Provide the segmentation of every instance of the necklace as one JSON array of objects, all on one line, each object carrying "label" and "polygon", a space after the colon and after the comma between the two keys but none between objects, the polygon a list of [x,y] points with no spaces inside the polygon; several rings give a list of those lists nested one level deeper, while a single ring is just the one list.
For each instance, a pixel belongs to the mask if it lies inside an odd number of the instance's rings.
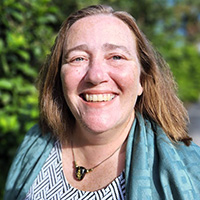
[{"label": "necklace", "polygon": [[103,160],[93,167],[94,168],[86,169],[86,168],[82,166],[78,166],[77,162],[76,161],[74,152],[73,147],[73,142],[71,142],[71,145],[73,157],[75,165],[75,176],[78,181],[84,180],[83,179],[87,173],[91,172],[100,165],[111,157],[122,147],[126,140],[113,152],[113,153]]}]

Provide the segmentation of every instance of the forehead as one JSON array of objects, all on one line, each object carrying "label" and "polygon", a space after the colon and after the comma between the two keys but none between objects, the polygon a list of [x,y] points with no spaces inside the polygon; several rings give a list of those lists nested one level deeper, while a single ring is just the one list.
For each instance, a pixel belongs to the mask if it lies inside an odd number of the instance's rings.
[{"label": "forehead", "polygon": [[130,29],[127,24],[126,24],[120,19],[110,14],[97,14],[99,15],[94,15],[85,17],[77,21],[71,26],[66,35],[65,46],[71,46],[78,45],[75,43],[86,43],[91,42],[95,44],[102,43],[111,43],[119,45],[128,45],[135,46],[135,35]]},{"label": "forehead", "polygon": [[126,31],[128,27],[129,31],[131,31],[130,30],[127,25],[122,20],[115,16],[111,14],[97,14],[95,15],[87,16],[80,19],[75,22],[70,28],[70,29],[74,29],[81,26],[86,29],[91,27],[100,26],[108,26],[106,25],[113,26],[117,26],[117,25],[121,27],[122,29],[126,27]]}]

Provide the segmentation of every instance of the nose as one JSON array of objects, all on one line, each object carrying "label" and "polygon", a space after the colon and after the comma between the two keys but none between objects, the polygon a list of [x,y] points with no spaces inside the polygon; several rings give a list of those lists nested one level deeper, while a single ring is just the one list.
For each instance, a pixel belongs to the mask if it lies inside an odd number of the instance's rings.
[{"label": "nose", "polygon": [[96,59],[98,58],[91,60],[90,64],[89,64],[87,72],[85,76],[85,81],[88,83],[95,85],[101,84],[101,83],[109,81],[108,80],[108,78],[109,76],[107,72],[107,68],[103,60],[104,59]]}]

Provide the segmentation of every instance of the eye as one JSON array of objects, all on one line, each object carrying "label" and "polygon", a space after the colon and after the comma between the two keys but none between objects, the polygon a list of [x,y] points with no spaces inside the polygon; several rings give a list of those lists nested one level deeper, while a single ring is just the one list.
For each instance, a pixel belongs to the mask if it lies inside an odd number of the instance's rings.
[{"label": "eye", "polygon": [[85,59],[81,57],[78,57],[72,60],[73,61],[78,62],[82,61],[86,60]]},{"label": "eye", "polygon": [[74,56],[70,58],[68,58],[67,63],[68,64],[74,66],[84,66],[88,63],[89,59],[88,57],[84,56]]},{"label": "eye", "polygon": [[116,55],[111,58],[114,60],[121,60],[123,58],[121,56],[117,55]]},{"label": "eye", "polygon": [[74,57],[68,60],[70,61],[67,63],[76,64],[80,64],[84,63],[88,61],[88,58],[83,56],[79,56],[81,57]]}]

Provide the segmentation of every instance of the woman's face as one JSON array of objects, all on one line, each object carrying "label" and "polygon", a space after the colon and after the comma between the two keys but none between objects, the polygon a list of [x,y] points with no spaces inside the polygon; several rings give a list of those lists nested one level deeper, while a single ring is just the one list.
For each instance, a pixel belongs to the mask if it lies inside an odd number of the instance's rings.
[{"label": "woman's face", "polygon": [[63,51],[63,59],[61,71],[61,78],[64,95],[67,103],[76,120],[76,125],[79,129],[99,133],[112,130],[117,130],[125,128],[128,123],[134,121],[134,108],[138,95],[141,95],[143,90],[140,81],[140,65],[137,56],[136,43],[135,36],[124,22],[114,16],[106,15],[96,15],[83,18],[74,23],[68,31]]}]

